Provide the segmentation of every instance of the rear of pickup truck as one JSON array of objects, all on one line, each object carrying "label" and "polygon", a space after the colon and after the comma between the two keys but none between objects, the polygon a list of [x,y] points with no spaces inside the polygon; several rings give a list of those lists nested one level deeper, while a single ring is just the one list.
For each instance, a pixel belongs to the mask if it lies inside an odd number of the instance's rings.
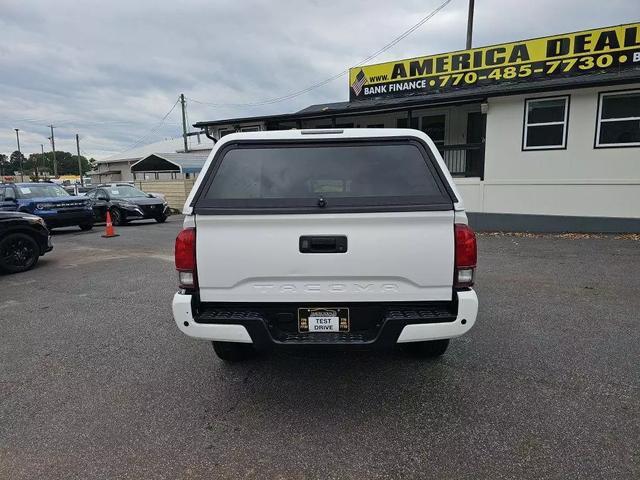
[{"label": "rear of pickup truck", "polygon": [[176,262],[181,290],[174,296],[173,311],[177,325],[186,335],[212,341],[217,354],[225,360],[242,359],[256,350],[304,346],[389,347],[403,342],[428,357],[444,353],[449,339],[466,333],[476,320],[478,301],[472,288],[476,259],[476,238],[468,226],[460,196],[435,146],[427,136],[415,130],[375,129],[348,130],[299,130],[232,134],[217,143],[185,204],[185,226],[176,239]]}]

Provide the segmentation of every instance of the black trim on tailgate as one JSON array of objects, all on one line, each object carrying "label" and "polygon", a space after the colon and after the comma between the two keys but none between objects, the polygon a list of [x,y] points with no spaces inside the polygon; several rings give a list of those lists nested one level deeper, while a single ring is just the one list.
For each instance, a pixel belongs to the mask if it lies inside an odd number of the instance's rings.
[{"label": "black trim on tailgate", "polygon": [[[322,302],[312,304],[304,303],[202,303],[192,302],[195,323],[204,324],[224,324],[243,325],[249,333],[256,347],[260,349],[268,349],[275,346],[283,347],[312,345],[362,347],[389,347],[395,344],[402,330],[406,325],[453,322],[457,319],[458,306],[456,301],[412,302],[347,302],[338,304]],[[349,308],[350,332],[316,333],[299,333],[298,328],[298,308],[331,307]]]},{"label": "black trim on tailgate", "polygon": [[[204,174],[203,180],[191,203],[194,213],[208,215],[303,213],[349,213],[411,211],[444,211],[453,210],[453,203],[458,201],[430,149],[423,141],[415,137],[384,137],[380,138],[310,140],[306,139],[258,140],[241,140],[230,143],[217,152],[209,168]],[[220,199],[210,200],[202,198],[209,189],[225,155],[231,150],[247,148],[261,148],[275,146],[285,148],[372,145],[389,145],[392,144],[402,145],[413,144],[419,149],[442,195],[434,195],[410,198],[408,197],[329,197],[325,208],[319,208],[317,199],[312,198],[290,199],[271,199],[271,205],[263,207],[256,206],[254,199]]]}]

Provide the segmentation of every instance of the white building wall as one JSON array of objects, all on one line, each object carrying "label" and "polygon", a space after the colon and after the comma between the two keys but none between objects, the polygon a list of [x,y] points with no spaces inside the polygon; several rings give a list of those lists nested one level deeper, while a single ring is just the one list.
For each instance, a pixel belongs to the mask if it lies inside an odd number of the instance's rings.
[{"label": "white building wall", "polygon": [[[93,183],[122,181],[124,182],[133,180],[133,176],[130,170],[131,164],[138,160],[118,160],[110,162],[101,162],[97,163],[91,175]],[[108,171],[121,172],[118,174],[107,174]]]},{"label": "white building wall", "polygon": [[[468,210],[477,212],[619,217],[640,218],[640,147],[618,148],[594,148],[598,93],[613,90],[630,90],[640,88],[640,84],[583,89],[539,94],[490,98],[487,119],[485,165],[485,181],[470,179],[457,179]],[[522,151],[522,144],[525,98],[570,95],[567,150]]]}]

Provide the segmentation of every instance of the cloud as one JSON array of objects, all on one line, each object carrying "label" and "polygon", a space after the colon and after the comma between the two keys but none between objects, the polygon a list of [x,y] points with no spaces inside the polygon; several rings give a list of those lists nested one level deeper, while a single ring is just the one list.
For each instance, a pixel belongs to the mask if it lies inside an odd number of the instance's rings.
[{"label": "cloud", "polygon": [[[40,143],[49,148],[47,124],[56,124],[56,148],[75,151],[75,132],[80,134],[83,153],[100,158],[125,149],[147,134],[169,110],[181,92],[192,98],[215,103],[242,103],[278,97],[314,84],[355,64],[398,35],[440,4],[441,0],[391,2],[378,0],[323,1],[199,0],[172,2],[111,0],[107,2],[58,0],[52,9],[50,0],[0,0],[0,152],[9,153],[15,149],[15,128],[21,128],[21,144],[26,154],[40,151]],[[485,0],[476,4],[474,45],[484,45],[637,20],[637,0],[611,0],[603,10],[601,1],[555,1],[517,2]],[[412,35],[375,60],[380,61],[454,50],[464,47],[467,1],[456,0]],[[348,92],[346,78],[341,78],[323,87],[285,102],[261,107],[209,107],[192,102],[188,104],[189,121],[290,112],[314,103],[346,100]],[[147,138],[149,142],[180,135],[180,112],[176,107],[163,126]]]}]

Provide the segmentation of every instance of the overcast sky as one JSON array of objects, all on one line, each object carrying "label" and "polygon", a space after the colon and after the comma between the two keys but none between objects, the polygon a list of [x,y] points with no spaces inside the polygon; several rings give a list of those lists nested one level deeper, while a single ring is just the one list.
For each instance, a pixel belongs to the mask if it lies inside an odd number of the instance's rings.
[{"label": "overcast sky", "polygon": [[[127,149],[137,143],[149,143],[181,134],[180,112],[177,106],[159,129],[155,129],[183,91],[188,98],[215,103],[237,103],[252,102],[285,95],[331,76],[365,58],[424,17],[444,0],[278,0],[102,0],[0,0],[0,153],[10,154],[16,148],[14,128],[20,128],[22,153],[40,152],[40,143],[50,150],[48,124],[56,125],[56,150],[75,151],[74,133],[80,133],[82,153],[99,159]],[[474,47],[640,20],[640,0],[476,0]],[[445,9],[410,36],[371,63],[465,48],[467,0],[453,0]],[[212,107],[188,101],[189,122],[294,111],[311,104],[348,99],[347,78],[342,77],[305,95],[284,102],[260,107]]]}]

